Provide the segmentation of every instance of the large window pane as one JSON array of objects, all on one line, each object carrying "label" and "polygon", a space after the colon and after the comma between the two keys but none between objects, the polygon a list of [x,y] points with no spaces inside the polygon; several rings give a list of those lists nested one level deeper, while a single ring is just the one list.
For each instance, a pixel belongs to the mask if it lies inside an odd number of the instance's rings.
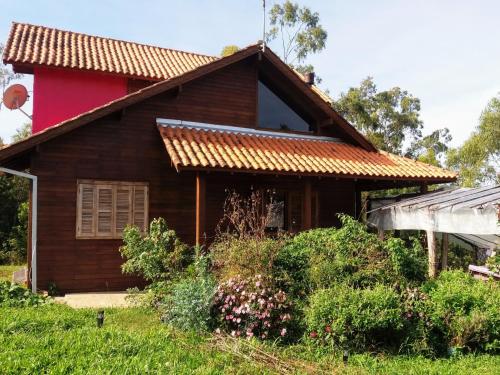
[{"label": "large window pane", "polygon": [[288,130],[308,132],[310,128],[309,124],[304,120],[283,101],[266,86],[261,82],[259,80],[258,87],[258,109],[259,127],[280,130]]}]

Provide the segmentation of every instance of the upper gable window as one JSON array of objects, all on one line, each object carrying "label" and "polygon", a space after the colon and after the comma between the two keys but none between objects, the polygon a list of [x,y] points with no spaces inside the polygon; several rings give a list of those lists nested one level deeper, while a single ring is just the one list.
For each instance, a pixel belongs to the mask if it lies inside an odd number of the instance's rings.
[{"label": "upper gable window", "polygon": [[309,124],[265,85],[259,81],[258,84],[258,127],[280,130],[287,130],[305,132],[310,132],[311,128]]}]

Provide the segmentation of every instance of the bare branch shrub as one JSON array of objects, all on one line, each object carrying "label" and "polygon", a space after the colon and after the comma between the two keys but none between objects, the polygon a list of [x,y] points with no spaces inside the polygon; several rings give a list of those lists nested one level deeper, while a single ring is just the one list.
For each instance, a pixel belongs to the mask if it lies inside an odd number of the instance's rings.
[{"label": "bare branch shrub", "polygon": [[270,220],[270,216],[271,204],[264,205],[261,191],[253,191],[247,199],[234,191],[230,191],[224,203],[223,217],[218,224],[216,231],[217,238],[224,237],[228,234],[240,239],[246,239],[250,238],[257,239],[262,239],[266,237],[266,228]]}]

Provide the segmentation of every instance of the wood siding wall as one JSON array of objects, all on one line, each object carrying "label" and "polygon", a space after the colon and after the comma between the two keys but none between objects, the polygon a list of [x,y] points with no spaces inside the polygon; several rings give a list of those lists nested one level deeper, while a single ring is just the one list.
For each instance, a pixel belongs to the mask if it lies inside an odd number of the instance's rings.
[{"label": "wood siding wall", "polygon": [[[172,166],[156,127],[156,117],[173,118],[194,121],[254,127],[256,120],[256,68],[252,61],[239,63],[167,93],[160,95],[128,108],[120,113],[91,123],[39,146],[32,155],[31,172],[39,177],[38,266],[38,287],[45,290],[51,281],[63,292],[121,290],[144,283],[139,278],[121,275],[120,266],[123,262],[118,250],[122,240],[76,239],[76,217],[77,179],[148,182],[149,186],[149,218],[164,217],[183,240],[191,244],[195,243],[195,172],[177,173]],[[246,174],[212,174],[206,177],[206,226],[210,238],[220,218],[227,188],[247,189],[253,184],[295,188],[300,179],[293,177],[262,176]],[[319,191],[320,209],[320,226],[336,225],[335,213],[340,212],[354,213],[354,183],[329,179],[314,179],[312,187]]]}]

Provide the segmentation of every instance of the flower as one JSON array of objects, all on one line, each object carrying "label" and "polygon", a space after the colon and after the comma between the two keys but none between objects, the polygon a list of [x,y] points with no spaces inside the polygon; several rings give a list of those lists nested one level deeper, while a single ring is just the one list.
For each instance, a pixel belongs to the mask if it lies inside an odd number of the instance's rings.
[{"label": "flower", "polygon": [[286,328],[282,328],[280,334],[282,337],[286,335],[287,331],[287,330]]},{"label": "flower", "polygon": [[312,331],[309,336],[310,336],[310,338],[314,339],[318,337],[316,336],[318,336],[316,331]]},{"label": "flower", "polygon": [[331,331],[331,326],[329,325],[328,324],[325,328],[325,332],[330,333],[331,333],[332,329]]}]

